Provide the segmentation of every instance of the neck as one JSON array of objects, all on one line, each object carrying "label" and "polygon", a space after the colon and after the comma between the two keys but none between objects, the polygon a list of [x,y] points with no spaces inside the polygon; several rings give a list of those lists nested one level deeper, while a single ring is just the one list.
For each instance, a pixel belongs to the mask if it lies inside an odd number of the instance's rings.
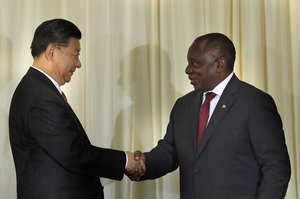
[{"label": "neck", "polygon": [[58,84],[60,86],[64,85],[63,84],[61,80],[60,82],[59,74],[58,76],[53,69],[56,68],[52,66],[51,63],[48,62],[43,60],[44,59],[39,58],[35,58],[32,64],[32,66],[36,67],[37,68],[45,73],[55,80]]}]

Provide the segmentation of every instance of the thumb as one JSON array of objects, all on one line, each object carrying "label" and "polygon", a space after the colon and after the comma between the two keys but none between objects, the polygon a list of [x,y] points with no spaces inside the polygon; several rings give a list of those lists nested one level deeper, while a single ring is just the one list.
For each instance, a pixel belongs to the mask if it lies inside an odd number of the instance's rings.
[{"label": "thumb", "polygon": [[141,151],[137,150],[134,152],[134,158],[137,162],[138,161],[141,159],[142,155],[143,155]]}]

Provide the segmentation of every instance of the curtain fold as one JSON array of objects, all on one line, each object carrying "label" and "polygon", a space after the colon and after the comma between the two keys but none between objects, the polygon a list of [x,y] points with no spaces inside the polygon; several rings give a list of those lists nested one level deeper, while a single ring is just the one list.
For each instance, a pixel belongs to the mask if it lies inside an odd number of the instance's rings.
[{"label": "curtain fold", "polygon": [[[75,0],[54,0],[50,1],[40,0],[0,0],[0,160],[1,164],[0,177],[0,198],[16,198],[15,171],[8,138],[8,112],[10,100],[15,87],[32,63],[30,52],[30,46],[35,28],[43,21],[52,18],[65,18],[75,23],[81,30],[83,34],[81,41],[81,57],[82,67],[76,71],[70,83],[62,87],[68,97],[69,102],[80,119],[92,143],[97,146],[132,151],[139,149],[146,151],[151,150],[164,135],[172,106],[177,98],[193,89],[184,71],[187,64],[186,57],[188,48],[196,37],[209,32],[221,32],[230,37],[236,46],[237,54],[235,72],[239,78],[271,94],[274,98],[283,121],[286,139],[292,165],[292,175],[287,194],[286,199],[300,199],[299,189],[300,117],[300,68],[300,39],[298,35],[300,31],[299,12],[300,2],[296,0],[283,1],[277,0],[161,0],[91,0],[87,1]],[[120,182],[102,178],[106,198],[158,199],[179,198],[179,181],[178,170],[157,180],[135,183],[125,178]]]}]

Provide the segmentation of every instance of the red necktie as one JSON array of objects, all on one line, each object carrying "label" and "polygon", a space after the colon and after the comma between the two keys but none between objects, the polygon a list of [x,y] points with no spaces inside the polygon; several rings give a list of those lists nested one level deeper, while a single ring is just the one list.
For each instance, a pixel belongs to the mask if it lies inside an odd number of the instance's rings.
[{"label": "red necktie", "polygon": [[203,136],[207,123],[209,116],[210,101],[214,98],[216,94],[212,92],[208,92],[207,94],[206,92],[206,98],[204,102],[200,108],[199,113],[198,130],[197,143],[197,147],[199,147],[201,143]]},{"label": "red necktie", "polygon": [[64,93],[65,92],[62,92],[62,96],[65,102],[68,103],[67,98]]}]

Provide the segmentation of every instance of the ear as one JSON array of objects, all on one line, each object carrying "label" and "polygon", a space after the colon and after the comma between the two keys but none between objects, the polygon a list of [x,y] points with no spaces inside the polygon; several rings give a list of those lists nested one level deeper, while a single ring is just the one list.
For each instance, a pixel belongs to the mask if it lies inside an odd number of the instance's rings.
[{"label": "ear", "polygon": [[56,48],[55,45],[51,44],[49,44],[46,49],[45,52],[46,59],[50,61],[53,61],[55,48]]},{"label": "ear", "polygon": [[222,71],[226,70],[226,62],[225,58],[221,56],[222,57],[218,58],[217,64],[218,62],[217,71],[218,72],[224,72]]}]

